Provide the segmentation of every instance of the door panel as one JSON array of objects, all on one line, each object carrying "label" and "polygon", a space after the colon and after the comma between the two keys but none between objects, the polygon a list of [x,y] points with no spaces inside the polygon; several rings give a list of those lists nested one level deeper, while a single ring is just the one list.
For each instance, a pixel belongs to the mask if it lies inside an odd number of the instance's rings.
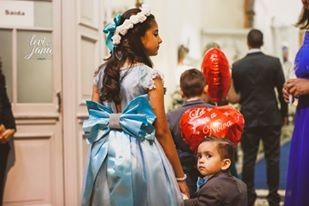
[{"label": "door panel", "polygon": [[52,69],[53,71],[52,62],[52,43],[51,39],[52,35],[51,32],[31,31],[17,31],[17,98],[17,103],[52,103],[53,80]]},{"label": "door panel", "polygon": [[0,52],[0,60],[2,64],[2,70],[6,78],[7,93],[9,97],[10,100],[12,100],[12,54],[12,34],[13,34],[12,30],[8,29],[1,29],[0,27],[0,43],[1,47]]},{"label": "door panel", "polygon": [[[5,188],[4,201],[5,206],[49,205],[58,206],[64,205],[64,186],[62,116],[59,109],[61,100],[62,80],[61,75],[62,71],[61,62],[61,2],[58,0],[53,1],[22,1],[25,4],[33,5],[32,13],[34,21],[33,26],[19,26],[16,24],[13,26],[0,26],[0,40],[1,46],[0,53],[5,63],[4,72],[7,79],[7,86],[12,104],[13,110],[17,125],[17,132],[14,137],[15,147],[15,164],[9,171]],[[9,1],[18,4],[19,1]]]},{"label": "door panel", "polygon": [[30,205],[35,204],[57,205],[52,203],[55,198],[56,185],[55,184],[61,176],[56,168],[58,168],[57,161],[58,157],[57,153],[62,152],[57,150],[56,144],[58,134],[50,131],[54,130],[53,126],[48,125],[44,126],[38,125],[37,126],[29,125],[19,125],[20,130],[15,137],[16,163],[9,173],[8,182],[5,193],[5,205]]}]

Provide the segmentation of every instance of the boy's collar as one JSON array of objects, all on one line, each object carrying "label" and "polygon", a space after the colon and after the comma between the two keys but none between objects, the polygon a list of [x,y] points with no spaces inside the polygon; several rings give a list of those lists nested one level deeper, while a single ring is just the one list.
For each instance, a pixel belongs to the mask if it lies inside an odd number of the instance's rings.
[{"label": "boy's collar", "polygon": [[253,48],[249,49],[249,51],[247,53],[247,54],[258,53],[262,52],[260,48]]},{"label": "boy's collar", "polygon": [[203,177],[198,177],[198,179],[196,185],[198,190],[205,184],[206,184],[209,179],[215,175],[208,175]]},{"label": "boy's collar", "polygon": [[183,105],[188,105],[202,103],[200,104],[205,103],[206,103],[205,100],[201,99],[203,98],[200,98],[196,99],[193,100],[192,98],[190,101],[186,100],[183,102]]},{"label": "boy's collar", "polygon": [[194,101],[198,100],[202,100],[203,99],[199,96],[195,97],[193,97],[185,99],[186,102]]},{"label": "boy's collar", "polygon": [[220,171],[214,174],[205,176],[203,177],[198,177],[197,184],[196,182],[197,190],[198,190],[204,185],[212,178],[220,174],[221,173],[231,174],[230,173],[230,171],[228,170],[224,170],[226,171]]}]

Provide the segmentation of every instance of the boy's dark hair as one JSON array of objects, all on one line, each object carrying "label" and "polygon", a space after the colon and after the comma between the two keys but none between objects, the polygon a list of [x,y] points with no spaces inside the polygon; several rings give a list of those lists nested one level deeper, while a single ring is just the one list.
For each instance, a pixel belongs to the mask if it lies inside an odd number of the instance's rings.
[{"label": "boy's dark hair", "polygon": [[233,143],[229,140],[225,138],[207,137],[200,143],[200,144],[204,142],[216,142],[217,144],[217,149],[220,156],[222,160],[225,159],[230,159],[232,163],[233,161],[234,163],[235,151],[235,147],[236,147],[234,143]]},{"label": "boy's dark hair", "polygon": [[189,98],[198,96],[202,95],[206,82],[202,72],[194,68],[187,70],[181,74],[180,81],[180,87],[185,97]]},{"label": "boy's dark hair", "polygon": [[247,36],[247,41],[248,45],[252,48],[260,48],[263,44],[263,34],[260,30],[256,29],[251,29],[253,30],[250,30]]},{"label": "boy's dark hair", "polygon": [[[100,66],[99,70],[105,68],[104,73],[103,81],[103,85],[100,92],[100,101],[113,101],[115,104],[119,104],[121,102],[120,91],[120,68],[124,63],[127,59],[132,64],[139,62],[143,63],[148,66],[152,68],[152,62],[145,49],[141,41],[141,38],[145,33],[152,25],[155,20],[155,18],[151,13],[143,23],[134,24],[133,28],[129,29],[125,35],[121,37],[121,41],[119,45],[116,45],[106,63]],[[122,23],[133,15],[135,15],[142,11],[138,8],[134,8],[128,10],[122,14]]]}]

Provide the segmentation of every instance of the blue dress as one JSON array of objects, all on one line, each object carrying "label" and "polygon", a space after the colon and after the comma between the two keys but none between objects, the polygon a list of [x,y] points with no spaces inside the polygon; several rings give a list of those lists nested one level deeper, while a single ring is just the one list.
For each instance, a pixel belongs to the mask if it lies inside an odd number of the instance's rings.
[{"label": "blue dress", "polygon": [[[285,202],[285,206],[309,206],[309,197],[308,193],[309,183],[309,95],[304,96],[300,96],[295,116],[295,125],[291,142],[290,157],[289,162],[287,183],[286,190]],[[309,79],[309,34],[308,30],[305,34],[304,42],[302,46],[298,52],[296,56],[295,63],[295,73],[297,77],[305,78]]]},{"label": "blue dress", "polygon": [[[91,205],[98,206],[172,206],[183,205],[183,200],[176,181],[174,172],[161,146],[155,136],[155,132],[153,124],[156,118],[148,100],[147,91],[155,88],[153,79],[161,75],[157,71],[143,64],[138,64],[128,69],[125,69],[120,71],[121,89],[120,87],[122,113],[115,114],[116,109],[114,104],[107,102],[98,103],[90,101],[87,102],[89,115],[89,119],[84,122],[83,128],[91,147],[89,154],[89,161],[84,182],[82,205],[87,206]],[[105,70],[101,70],[95,78],[95,83],[99,89],[102,87],[102,80]]]}]

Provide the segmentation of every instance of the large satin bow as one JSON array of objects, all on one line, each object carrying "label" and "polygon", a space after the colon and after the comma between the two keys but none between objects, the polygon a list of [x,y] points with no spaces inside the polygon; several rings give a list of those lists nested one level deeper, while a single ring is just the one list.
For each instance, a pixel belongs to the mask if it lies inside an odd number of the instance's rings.
[{"label": "large satin bow", "polygon": [[[104,138],[114,129],[110,127],[110,117],[113,113],[111,108],[96,102],[91,101],[87,101],[87,105],[89,114],[89,119],[84,121],[83,128],[86,134],[88,142],[91,144],[90,154],[87,171],[85,178],[82,205],[89,205],[89,203],[97,175],[106,158],[109,165],[113,165],[114,169],[120,162],[114,158],[107,158],[107,154],[109,150],[115,150],[109,146],[107,138]],[[151,108],[147,95],[141,95],[130,101],[119,118],[120,133],[125,139],[128,135],[141,140],[146,140],[153,142],[155,137],[153,123],[156,117]],[[117,180],[122,182],[122,187],[124,191],[132,191],[132,182],[131,180],[132,168],[131,164],[121,165],[121,172],[119,172]],[[117,151],[119,156],[128,156],[129,160],[130,149],[130,145],[119,144]],[[127,201],[129,197],[121,197]],[[124,132],[127,135],[123,135]]]},{"label": "large satin bow", "polygon": [[[145,139],[152,141],[155,136],[146,134],[151,134],[154,130],[153,123],[156,117],[152,110],[148,100],[147,95],[143,95],[138,97],[131,101],[120,115],[119,122],[120,128],[127,134],[138,138],[142,140]],[[89,115],[89,119],[85,121],[84,120],[83,129],[87,137],[88,143],[92,144],[96,142],[108,134],[111,129],[109,124],[110,122],[110,117],[113,112],[111,108],[105,106],[99,103],[91,101],[86,101],[87,106]]]},{"label": "large satin bow", "polygon": [[110,51],[111,52],[112,52],[114,47],[112,38],[114,34],[117,27],[117,26],[121,25],[122,17],[121,15],[116,15],[118,16],[115,16],[112,22],[108,24],[104,27],[103,31],[106,35],[106,42],[105,42],[107,47]]}]

